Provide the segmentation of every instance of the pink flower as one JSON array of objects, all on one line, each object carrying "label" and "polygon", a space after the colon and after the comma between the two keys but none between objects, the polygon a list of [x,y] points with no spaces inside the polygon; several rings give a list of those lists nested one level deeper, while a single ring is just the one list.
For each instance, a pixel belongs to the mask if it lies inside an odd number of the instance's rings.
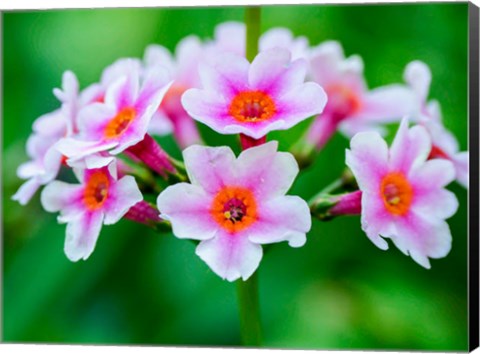
[{"label": "pink flower", "polygon": [[454,179],[455,172],[451,162],[443,159],[427,160],[431,147],[431,142],[427,131],[421,125],[408,129],[408,120],[403,120],[390,149],[377,132],[358,133],[351,141],[351,149],[346,151],[346,162],[355,176],[362,194],[361,199],[361,218],[362,228],[373,243],[381,249],[388,249],[388,244],[381,236],[389,238],[404,253],[411,256],[416,262],[426,268],[430,268],[429,258],[441,258],[448,254],[451,247],[451,235],[449,227],[445,220],[453,215],[458,207],[458,202],[454,194],[443,188]]},{"label": "pink flower", "polygon": [[291,53],[293,61],[300,58],[308,59],[310,50],[309,45],[309,41],[305,36],[301,36],[295,37],[292,33],[288,28],[280,27],[276,27],[270,29],[263,34],[260,38],[259,43],[259,50],[262,51],[278,47],[288,49]]},{"label": "pink flower", "polygon": [[245,56],[246,46],[246,28],[244,22],[226,21],[216,26],[214,30],[214,37],[212,41],[205,44],[207,60],[210,60],[220,53],[225,53],[226,52],[240,56]]},{"label": "pink flower", "polygon": [[405,80],[415,93],[417,102],[416,113],[414,116],[420,124],[424,126],[430,134],[432,141],[432,148],[429,158],[441,158],[450,160],[454,165],[456,173],[456,180],[467,189],[469,181],[469,152],[459,152],[459,146],[456,137],[443,126],[441,111],[438,101],[434,100],[427,101],[431,79],[431,73],[429,67],[424,63],[420,61],[413,61],[407,65],[404,75]]},{"label": "pink flower", "polygon": [[[106,88],[111,83],[126,73],[140,70],[139,61],[122,58],[104,70],[100,84],[94,84],[79,93],[79,83],[74,73],[67,71],[62,75],[62,89],[54,89],[54,94],[61,103],[61,108],[41,116],[33,124],[33,133],[27,141],[27,153],[31,160],[19,166],[17,174],[20,178],[27,180],[11,198],[17,201],[24,206],[33,196],[40,186],[48,183],[55,179],[61,167],[66,161],[66,157],[56,149],[56,145],[61,138],[72,137],[78,133],[78,115],[80,110],[93,102],[103,102]],[[110,162],[112,158],[107,158],[106,163]]]},{"label": "pink flower", "polygon": [[197,128],[194,121],[187,113],[181,105],[181,96],[187,89],[199,86],[198,63],[203,54],[203,48],[199,39],[195,36],[188,36],[180,41],[177,46],[174,59],[167,49],[159,45],[150,45],[145,52],[145,63],[147,71],[152,68],[163,65],[169,69],[173,76],[174,82],[167,92],[159,108],[152,118],[148,131],[152,134],[160,135],[164,135],[173,131],[173,133],[179,145],[182,149],[190,145],[201,143],[201,139]]},{"label": "pink flower", "polygon": [[53,181],[44,188],[41,195],[41,201],[44,208],[50,212],[60,212],[59,221],[67,224],[65,246],[65,253],[70,260],[75,262],[81,259],[87,259],[93,251],[103,223],[109,225],[117,222],[125,215],[130,208],[143,199],[133,176],[125,176],[118,180],[115,163],[111,163],[108,167],[83,171],[76,174],[82,184],[69,184],[59,181]]},{"label": "pink flower", "polygon": [[142,67],[140,59],[126,58],[122,58],[117,60],[103,70],[101,77],[100,82],[91,84],[82,91],[80,100],[83,106],[96,102],[103,103],[105,100],[105,95],[107,90],[115,81],[124,76],[132,75],[138,75],[142,73]]},{"label": "pink flower", "polygon": [[[18,177],[27,180],[11,198],[17,201],[22,205],[26,205],[41,186],[53,180],[57,175],[61,165],[62,160],[62,156],[56,149],[52,148],[59,139],[43,136],[39,134],[32,134],[27,141],[27,152],[31,160],[20,165],[17,170]],[[57,117],[62,117],[58,111],[56,115],[51,115],[53,121]]]},{"label": "pink flower", "polygon": [[85,107],[79,112],[78,125],[79,132],[77,136],[63,139],[57,143],[57,149],[69,158],[68,163],[74,165],[80,161],[85,161],[86,168],[97,168],[106,165],[112,161],[114,156],[143,140],[152,116],[157,109],[163,97],[171,84],[167,71],[159,67],[148,72],[140,88],[140,73],[134,70],[116,80],[110,85],[105,94],[104,103],[93,103]]},{"label": "pink flower", "polygon": [[317,84],[310,82],[304,84],[306,62],[301,59],[291,62],[289,52],[284,49],[276,48],[258,54],[251,64],[245,58],[226,53],[218,56],[215,64],[202,66],[200,72],[203,89],[191,89],[185,92],[182,98],[182,103],[187,112],[195,119],[207,125],[214,130],[223,134],[232,134],[241,133],[255,139],[260,139],[272,130],[281,130],[288,129],[305,119],[322,111],[326,103],[326,95],[322,88]]},{"label": "pink flower", "polygon": [[328,102],[322,114],[315,119],[308,133],[307,138],[308,143],[320,149],[339,128],[346,136],[352,136],[359,131],[381,130],[381,124],[399,121],[403,116],[412,112],[414,108],[414,98],[411,90],[402,85],[391,85],[382,87],[369,91],[363,76],[363,63],[361,58],[355,55],[348,58],[344,57],[343,50],[338,42],[329,41],[320,45],[312,50],[310,64],[314,81],[324,87],[328,97]]},{"label": "pink flower", "polygon": [[181,183],[168,187],[158,196],[157,205],[163,218],[171,222],[174,235],[179,238],[201,240],[195,252],[217,274],[230,282],[242,277],[245,281],[256,270],[262,257],[262,244],[288,241],[291,247],[301,247],[306,241],[306,234],[312,225],[307,203],[297,196],[284,196],[292,184],[298,172],[298,165],[290,153],[277,152],[277,142],[271,142],[243,151],[237,159],[228,147],[212,147],[192,146],[183,151],[185,165],[192,184]]},{"label": "pink flower", "polygon": [[54,94],[62,103],[61,108],[41,116],[33,123],[33,134],[27,139],[27,153],[31,160],[20,165],[17,171],[17,175],[21,178],[27,180],[11,198],[17,201],[22,205],[27,204],[39,188],[55,179],[59,171],[64,159],[61,153],[55,149],[54,145],[63,137],[71,135],[75,129],[76,125],[76,117],[81,104],[78,90],[79,84],[76,75],[69,71],[65,71],[62,77],[62,90],[58,89],[54,89]]},{"label": "pink flower", "polygon": [[[215,27],[214,35],[214,39],[205,45],[206,49],[207,60],[210,60],[220,53],[227,52],[241,56],[245,56],[246,46],[246,28],[243,22],[228,21],[220,24]],[[270,29],[260,36],[258,48],[260,52],[277,47],[287,49],[291,52],[292,60],[302,58],[307,59],[309,54],[309,43],[307,38],[303,36],[295,37],[288,28],[280,27],[276,27]]]}]

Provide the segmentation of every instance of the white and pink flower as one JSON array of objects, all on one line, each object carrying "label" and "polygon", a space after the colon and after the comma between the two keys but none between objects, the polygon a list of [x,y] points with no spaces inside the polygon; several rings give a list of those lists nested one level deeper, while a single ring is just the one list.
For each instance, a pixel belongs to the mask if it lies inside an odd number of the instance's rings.
[{"label": "white and pink flower", "polygon": [[417,102],[416,111],[414,115],[419,124],[423,125],[430,134],[432,141],[432,149],[430,154],[430,158],[441,158],[450,160],[454,165],[456,173],[456,180],[467,189],[469,182],[469,155],[468,151],[460,152],[458,142],[454,135],[445,128],[443,124],[440,106],[437,100],[431,100],[427,102],[431,79],[431,72],[428,66],[424,63],[420,61],[413,61],[407,65],[404,74],[405,80],[415,93]]},{"label": "white and pink flower", "polygon": [[57,149],[68,158],[67,162],[71,165],[79,164],[84,165],[88,168],[96,168],[105,166],[114,160],[114,156],[142,141],[146,134],[151,119],[161,102],[171,83],[168,71],[158,66],[155,70],[149,70],[140,87],[140,72],[133,70],[119,78],[110,85],[106,91],[103,103],[96,102],[86,106],[79,112],[78,123],[78,133],[75,137],[65,138],[57,143]]},{"label": "white and pink flower", "polygon": [[288,129],[305,119],[309,117],[322,112],[327,100],[325,93],[318,84],[311,82],[305,83],[306,62],[302,58],[291,62],[289,50],[276,48],[259,53],[251,64],[244,58],[227,52],[218,56],[215,64],[201,66],[200,73],[203,89],[191,89],[185,92],[182,98],[182,103],[187,112],[195,119],[205,124],[214,130],[222,134],[233,134],[240,133],[254,139],[263,138],[269,131]]},{"label": "white and pink flower", "polygon": [[[27,141],[27,153],[31,160],[21,164],[17,170],[18,177],[26,180],[12,197],[12,199],[17,201],[22,205],[26,205],[41,186],[55,179],[61,166],[62,156],[56,149],[52,148],[58,139],[50,137],[46,137],[39,134],[32,134]],[[56,111],[59,117],[62,117],[60,113]]]},{"label": "white and pink flower", "polygon": [[275,48],[284,48],[290,51],[292,56],[292,60],[301,59],[299,58],[308,59],[310,52],[308,37],[302,36],[295,37],[292,32],[288,28],[282,27],[274,27],[265,32],[259,39],[259,51],[263,51]]},{"label": "white and pink flower", "polygon": [[412,112],[415,106],[414,96],[410,89],[404,85],[394,84],[374,89],[368,90],[363,73],[363,61],[359,56],[355,55],[345,58],[341,45],[334,41],[327,41],[313,49],[311,54],[310,65],[314,81],[324,87],[328,97],[328,102],[322,114],[316,117],[309,130],[306,137],[306,142],[320,150],[338,129],[349,138],[360,131],[382,130],[381,124],[399,121],[404,116]]},{"label": "white and pink flower", "polygon": [[[205,44],[207,60],[214,58],[218,53],[227,52],[241,56],[245,56],[246,48],[246,28],[245,23],[233,21],[228,21],[220,24],[215,27],[213,40]],[[289,50],[292,56],[292,61],[301,58],[307,59],[309,55],[309,40],[304,36],[295,37],[291,31],[285,27],[275,27],[268,30],[260,36],[258,46],[259,52],[275,48],[281,48]]]},{"label": "white and pink flower", "polygon": [[307,203],[297,196],[284,196],[292,184],[298,172],[298,165],[290,153],[277,152],[277,142],[271,142],[243,151],[237,159],[229,147],[213,147],[192,146],[183,151],[185,164],[191,183],[181,183],[169,187],[159,195],[157,202],[161,217],[171,222],[174,235],[179,238],[201,240],[195,252],[219,276],[231,282],[241,277],[245,280],[251,276],[257,268],[262,257],[262,244],[288,241],[291,247],[301,247],[306,241],[306,233],[310,230],[311,224],[310,212]]},{"label": "white and pink flower", "polygon": [[105,100],[106,91],[115,81],[124,76],[133,75],[141,75],[143,70],[141,61],[139,59],[129,58],[122,58],[117,60],[103,70],[101,77],[99,82],[91,84],[83,90],[82,89],[80,100],[82,107],[88,104],[97,102],[102,104]]},{"label": "white and pink flower", "polygon": [[367,132],[359,133],[352,138],[350,150],[347,150],[346,162],[355,176],[361,191],[361,218],[362,228],[373,243],[384,251],[389,246],[382,237],[390,238],[395,245],[404,253],[411,256],[416,262],[426,268],[430,268],[429,258],[438,258],[445,257],[451,249],[451,232],[445,220],[453,215],[458,207],[458,201],[453,193],[445,189],[445,186],[454,180],[455,172],[453,165],[450,161],[442,159],[427,160],[431,150],[431,140],[425,128],[418,125],[408,129],[408,122],[405,118],[401,124],[390,150],[378,132]]},{"label": "white and pink flower", "polygon": [[197,128],[194,121],[183,108],[181,104],[181,95],[188,89],[194,87],[198,87],[200,82],[198,71],[199,61],[203,54],[203,49],[202,44],[197,36],[188,36],[180,41],[177,46],[175,52],[175,58],[165,47],[158,45],[150,45],[145,52],[144,58],[146,70],[160,66],[164,66],[168,68],[172,74],[174,81],[172,85],[167,92],[159,108],[155,113],[148,129],[149,133],[159,135],[164,135],[173,132],[177,142],[182,149],[190,145],[201,143],[201,139]]},{"label": "white and pink flower", "polygon": [[217,55],[225,52],[241,56],[245,56],[246,48],[246,27],[243,22],[231,21],[227,21],[219,24],[215,27],[214,32],[213,40],[209,41],[205,44],[205,48],[206,60],[211,60]]},{"label": "white and pink flower", "polygon": [[103,224],[108,225],[118,222],[128,211],[131,207],[143,200],[141,192],[132,176],[125,176],[117,180],[115,161],[108,166],[98,169],[79,171],[75,174],[82,184],[70,184],[59,181],[53,181],[44,188],[41,195],[41,201],[44,208],[50,212],[60,212],[59,222],[67,223],[65,246],[64,250],[67,257],[73,262],[83,259],[87,259],[93,251]]},{"label": "white and pink flower", "polygon": [[27,139],[27,153],[31,160],[20,165],[17,170],[17,175],[21,178],[27,180],[11,198],[17,201],[22,205],[27,204],[39,188],[55,179],[65,158],[56,150],[55,145],[61,138],[72,135],[76,128],[76,120],[79,107],[80,109],[79,85],[75,74],[70,71],[65,71],[62,77],[62,89],[54,89],[54,93],[61,103],[61,108],[49,113],[43,115],[36,119],[33,124],[33,134]]}]

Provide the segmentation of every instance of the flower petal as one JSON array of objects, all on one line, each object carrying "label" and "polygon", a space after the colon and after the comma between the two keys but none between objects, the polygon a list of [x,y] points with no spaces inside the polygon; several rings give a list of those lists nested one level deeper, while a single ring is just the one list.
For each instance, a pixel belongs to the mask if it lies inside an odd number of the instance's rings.
[{"label": "flower petal", "polygon": [[149,69],[146,74],[146,77],[138,97],[134,104],[136,114],[140,116],[144,114],[148,107],[152,107],[153,111],[157,110],[161,102],[172,83],[170,72],[165,67],[157,66],[153,69]]},{"label": "flower petal", "polygon": [[39,117],[34,121],[33,126],[33,131],[39,134],[44,137],[52,137],[56,138],[60,137],[64,135],[66,131],[67,119],[60,109],[58,109],[52,112],[47,113]]},{"label": "flower petal", "polygon": [[203,52],[202,47],[202,43],[198,37],[193,35],[189,35],[181,40],[177,45],[175,50],[176,54],[177,63],[176,82],[189,87],[198,86],[200,81],[198,68],[199,62],[199,58],[201,58]]},{"label": "flower petal", "polygon": [[249,69],[249,84],[250,88],[256,90],[264,92],[273,97],[280,97],[293,88],[299,85],[303,84],[305,77],[307,64],[305,60],[300,59],[290,63],[291,54],[287,49],[275,48],[260,53],[254,59]]},{"label": "flower petal", "polygon": [[38,161],[32,160],[34,161],[28,161],[24,163],[21,164],[17,169],[17,176],[22,179],[28,179],[43,173],[44,172],[44,168]]},{"label": "flower petal", "polygon": [[215,27],[214,34],[216,49],[219,50],[234,53],[238,55],[245,55],[246,39],[246,29],[245,24],[241,22],[232,21],[228,21],[220,24]]},{"label": "flower petal", "polygon": [[83,160],[71,161],[70,166],[74,167],[78,167],[90,169],[98,169],[107,166],[114,161],[115,161],[115,157],[110,155],[106,153],[95,153],[85,157]]},{"label": "flower petal", "polygon": [[322,87],[315,83],[311,82],[307,82],[290,90],[276,101],[276,113],[272,121],[278,121],[283,120],[284,122],[282,129],[288,129],[300,122],[312,116],[322,113],[323,110],[327,102],[327,96]]},{"label": "flower petal", "polygon": [[263,51],[277,47],[282,48],[288,49],[287,45],[293,41],[293,35],[291,31],[287,28],[281,27],[276,27],[278,28],[273,28],[264,33],[259,40],[259,47],[261,51]]},{"label": "flower petal", "polygon": [[455,171],[453,165],[449,160],[440,159],[427,160],[421,167],[411,172],[410,179],[414,185],[416,190],[422,191],[423,190],[438,190],[444,187],[453,181],[455,177]]},{"label": "flower petal", "polygon": [[59,171],[61,166],[62,156],[58,150],[53,146],[46,152],[46,153],[43,159],[43,163],[44,171],[38,176],[41,183],[45,184],[55,179]]},{"label": "flower petal", "polygon": [[280,196],[261,203],[261,208],[259,212],[258,219],[251,227],[245,230],[245,234],[252,242],[261,244],[272,243],[283,241],[287,241],[291,247],[300,247],[304,245],[306,241],[306,233],[311,229],[311,219],[309,207],[305,201],[299,197],[295,196]]},{"label": "flower petal", "polygon": [[465,152],[458,153],[453,156],[451,161],[453,162],[455,167],[456,173],[456,179],[460,184],[466,188],[470,187],[469,186],[469,151]]},{"label": "flower petal", "polygon": [[363,61],[359,56],[353,55],[348,58],[344,58],[343,50],[339,42],[333,41],[327,41],[312,49],[310,57],[310,67],[314,81],[325,87],[338,84],[345,85],[361,95],[366,89],[366,85],[363,76]]},{"label": "flower petal", "polygon": [[422,122],[421,125],[425,127],[430,135],[431,136],[432,144],[433,145],[439,148],[448,155],[452,155],[459,151],[459,145],[457,140],[455,136],[451,132],[446,129],[441,121],[436,121],[430,118],[427,120]]},{"label": "flower petal", "polygon": [[238,182],[243,186],[248,188],[254,192],[258,198],[264,199],[276,196],[284,195],[291,187],[299,171],[298,165],[292,154],[283,152],[277,152],[278,142],[273,141],[246,150],[241,153],[236,162],[235,166],[238,177]]},{"label": "flower petal", "polygon": [[397,234],[392,240],[398,248],[406,250],[417,263],[428,269],[431,267],[428,258],[439,258],[444,257],[450,252],[452,238],[448,224],[444,221],[432,220],[412,212],[405,217],[401,218],[396,222]]},{"label": "flower petal", "polygon": [[381,125],[374,122],[369,122],[360,120],[350,119],[346,119],[339,124],[338,130],[347,137],[353,137],[355,134],[363,132],[374,132],[378,133],[382,137],[386,135],[388,131],[385,127]]},{"label": "flower petal", "polygon": [[229,104],[220,96],[214,92],[197,89],[189,89],[182,95],[181,100],[183,106],[190,116],[196,120],[208,126],[218,132],[223,133],[225,128],[228,123],[233,124],[239,124],[228,113]]},{"label": "flower petal", "polygon": [[416,199],[412,206],[412,210],[417,214],[420,214],[426,218],[436,218],[439,220],[443,220],[449,218],[455,214],[458,209],[459,203],[454,193],[444,189],[438,190],[427,190],[420,192],[416,190]]},{"label": "flower petal", "polygon": [[70,184],[60,181],[53,181],[44,188],[41,194],[41,203],[44,209],[49,212],[54,212],[61,211],[61,221],[66,222],[76,219],[79,215],[83,213],[85,209],[82,198],[83,198],[83,186],[76,184]]},{"label": "flower petal", "polygon": [[84,107],[89,104],[96,102],[102,102],[104,98],[105,93],[105,89],[101,84],[97,83],[93,83],[81,91],[79,99],[79,107]]},{"label": "flower petal", "polygon": [[454,180],[455,176],[454,166],[450,161],[442,159],[434,159],[427,161],[410,176],[414,190],[414,196],[412,208],[416,213],[428,218],[446,219],[454,215],[458,208],[458,201],[455,195],[451,192],[442,188]]},{"label": "flower petal", "polygon": [[83,158],[89,155],[103,151],[106,151],[118,145],[118,142],[114,141],[110,142],[96,141],[85,141],[79,140],[72,138],[66,138],[59,140],[55,146],[62,154],[69,158],[66,163],[74,162]]},{"label": "flower petal", "polygon": [[100,232],[104,216],[102,212],[95,212],[93,213],[85,213],[81,216],[71,221],[67,224],[64,250],[67,258],[73,262],[83,259],[85,260],[90,256],[94,249]]},{"label": "flower petal", "polygon": [[391,237],[395,232],[392,226],[393,226],[391,215],[386,210],[383,203],[378,194],[378,192],[368,192],[362,191],[362,208],[361,221],[362,229],[370,240],[379,248],[383,250],[388,250],[388,243],[379,235],[386,237]]},{"label": "flower petal", "polygon": [[152,135],[164,136],[165,135],[170,134],[173,130],[173,125],[171,121],[169,120],[167,116],[163,111],[159,110],[160,111],[155,112],[150,122],[150,124],[148,128],[148,133]]},{"label": "flower petal", "polygon": [[214,238],[203,241],[197,246],[196,253],[214,272],[222,278],[231,282],[241,277],[243,280],[247,280],[254,272],[257,269],[263,254],[262,247],[249,241],[247,237],[242,237],[239,235],[233,235],[223,232],[219,232]]},{"label": "flower petal", "polygon": [[362,120],[366,121],[386,123],[398,121],[403,117],[414,113],[416,108],[416,101],[412,91],[403,85],[389,85],[366,92],[363,98],[362,107],[354,116],[347,118],[353,120]]},{"label": "flower petal", "polygon": [[299,58],[306,58],[307,56],[309,43],[306,37],[302,36],[295,38],[292,33],[288,28],[281,27],[277,27],[269,30],[262,35],[259,40],[259,50],[263,51],[277,47],[288,49],[291,53],[293,61]]},{"label": "flower petal", "polygon": [[390,166],[392,170],[402,172],[407,176],[414,170],[426,161],[431,151],[431,140],[428,133],[424,127],[418,125],[408,129],[408,119],[403,119],[390,149]]},{"label": "flower petal", "polygon": [[174,132],[175,138],[180,148],[183,149],[191,145],[198,144],[202,144],[202,140],[200,136],[199,132],[194,120],[185,112],[182,113],[175,116],[174,127]]},{"label": "flower petal", "polygon": [[427,113],[429,120],[434,121],[432,122],[440,123],[442,120],[442,114],[440,105],[438,101],[436,100],[431,100],[427,102],[425,109]]},{"label": "flower petal", "polygon": [[107,199],[105,205],[105,218],[104,223],[107,225],[116,223],[124,216],[133,205],[143,200],[143,197],[133,176],[125,176],[112,185],[109,189]]},{"label": "flower petal", "polygon": [[421,102],[426,102],[430,86],[431,80],[431,72],[428,66],[424,63],[420,61],[411,61],[407,66],[404,73],[404,78],[407,83],[414,91],[417,96]]},{"label": "flower petal", "polygon": [[122,58],[117,60],[103,71],[101,79],[101,84],[106,88],[112,84],[120,78],[126,76],[131,76],[135,77],[138,76],[141,70],[141,62],[139,59],[129,58]]},{"label": "flower petal", "polygon": [[144,60],[146,68],[154,66],[161,65],[165,67],[170,71],[173,72],[175,68],[174,61],[172,55],[168,49],[160,45],[153,44],[146,47],[144,55]]},{"label": "flower petal", "polygon": [[346,164],[352,171],[356,179],[359,186],[362,191],[378,191],[381,179],[388,170],[388,147],[386,143],[380,135],[374,132],[363,132],[355,135],[350,142],[350,150],[346,150]]},{"label": "flower petal", "polygon": [[210,193],[216,193],[221,187],[235,183],[236,179],[234,167],[235,163],[235,156],[229,147],[206,147],[198,145],[193,145],[183,151],[183,156],[188,175],[193,185],[201,186],[206,191]]},{"label": "flower petal", "polygon": [[36,133],[30,135],[27,141],[26,148],[28,156],[35,160],[39,162],[43,162],[43,160],[47,152],[56,142],[61,137],[52,137],[46,136],[42,134]]},{"label": "flower petal", "polygon": [[31,199],[38,189],[40,188],[41,184],[37,178],[31,178],[24,183],[23,183],[17,191],[12,197],[12,200],[18,201],[21,205],[26,205]]},{"label": "flower petal", "polygon": [[323,85],[327,85],[337,80],[338,77],[337,72],[338,63],[344,60],[344,53],[341,44],[336,41],[327,41],[312,49],[311,58],[311,67],[313,76],[316,82],[318,82]]},{"label": "flower petal", "polygon": [[199,70],[200,76],[204,91],[205,90],[214,92],[218,95],[228,100],[230,99],[240,92],[248,90],[248,80],[249,62],[243,57],[238,56],[231,53],[222,53],[216,57],[210,65],[200,65]]},{"label": "flower petal", "polygon": [[94,103],[82,108],[78,114],[78,127],[80,132],[79,134],[82,139],[91,141],[104,139],[106,126],[117,114],[116,110],[112,107],[101,103]]},{"label": "flower petal", "polygon": [[173,234],[178,238],[184,238],[200,240],[204,240],[213,238],[220,226],[210,217],[210,210],[212,199],[203,189],[197,186],[185,183],[179,183],[168,187],[158,196],[157,205],[162,219],[169,220],[172,225]]},{"label": "flower petal", "polygon": [[63,73],[62,78],[62,89],[55,88],[53,91],[55,96],[63,103],[69,103],[76,100],[78,95],[79,87],[79,83],[77,78],[72,71],[67,70]]},{"label": "flower petal", "polygon": [[132,107],[135,102],[135,100],[138,96],[139,88],[139,73],[135,71],[132,72],[120,77],[108,86],[105,96],[105,103],[109,106],[114,107],[118,110],[128,107]]}]

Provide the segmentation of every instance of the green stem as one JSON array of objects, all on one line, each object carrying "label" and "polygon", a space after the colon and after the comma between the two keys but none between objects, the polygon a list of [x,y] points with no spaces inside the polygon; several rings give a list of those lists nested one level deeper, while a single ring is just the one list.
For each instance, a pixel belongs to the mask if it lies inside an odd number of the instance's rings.
[{"label": "green stem", "polygon": [[338,178],[324,188],[314,196],[310,199],[310,203],[312,203],[318,199],[325,196],[325,195],[329,195],[336,190],[340,188],[343,184],[343,180],[342,178]]},{"label": "green stem", "polygon": [[312,203],[317,199],[322,197],[327,196],[342,188],[350,189],[349,188],[354,190],[358,188],[355,178],[349,169],[345,169],[340,177],[335,180],[324,188],[314,196],[310,199],[310,203]]},{"label": "green stem", "polygon": [[237,282],[237,292],[239,305],[241,337],[242,342],[245,346],[258,347],[261,345],[261,332],[260,313],[258,291],[258,282],[257,273],[255,272],[247,281],[239,280]]},{"label": "green stem", "polygon": [[247,31],[246,36],[246,56],[247,60],[251,62],[255,57],[258,51],[258,42],[260,35],[260,24],[261,8],[258,6],[250,6],[245,9],[245,22]]},{"label": "green stem", "polygon": [[[247,281],[237,280],[237,290],[240,320],[241,337],[243,345],[248,346],[257,347],[261,345],[261,327],[257,273],[255,272]],[[260,35],[260,7],[256,6],[251,6],[245,8],[246,40],[246,57],[251,63],[256,56],[258,49],[258,42]],[[242,150],[248,148],[245,143],[242,143]]]}]

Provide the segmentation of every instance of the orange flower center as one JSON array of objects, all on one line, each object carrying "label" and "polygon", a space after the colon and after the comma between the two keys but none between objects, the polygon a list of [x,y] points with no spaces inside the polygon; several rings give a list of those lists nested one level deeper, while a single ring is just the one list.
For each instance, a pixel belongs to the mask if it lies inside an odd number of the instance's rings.
[{"label": "orange flower center", "polygon": [[270,96],[260,91],[248,91],[246,92],[242,92],[233,98],[229,108],[229,114],[237,120],[241,122],[257,122],[267,120],[275,114],[276,110],[275,103],[270,97]]},{"label": "orange flower center", "polygon": [[256,221],[257,215],[257,208],[255,199],[252,192],[248,189],[241,187],[224,187],[215,197],[211,206],[210,212],[215,221],[226,230],[230,233],[235,233],[246,228]]},{"label": "orange flower center", "polygon": [[105,202],[107,198],[108,194],[109,185],[109,181],[108,177],[104,171],[95,171],[89,178],[86,185],[84,192],[84,202],[88,210],[96,210],[100,208]]},{"label": "orange flower center", "polygon": [[104,134],[106,139],[111,139],[116,138],[122,135],[128,128],[136,116],[136,112],[134,108],[128,107],[118,112],[116,116],[109,121],[105,128]]},{"label": "orange flower center", "polygon": [[386,209],[391,213],[395,215],[405,215],[408,211],[413,199],[413,189],[408,181],[402,173],[393,172],[386,175],[381,182],[380,192]]},{"label": "orange flower center", "polygon": [[360,99],[356,93],[352,89],[347,86],[340,84],[334,84],[327,87],[326,90],[328,98],[328,102],[327,104],[337,120],[341,120],[358,111],[361,107],[362,103]]}]

